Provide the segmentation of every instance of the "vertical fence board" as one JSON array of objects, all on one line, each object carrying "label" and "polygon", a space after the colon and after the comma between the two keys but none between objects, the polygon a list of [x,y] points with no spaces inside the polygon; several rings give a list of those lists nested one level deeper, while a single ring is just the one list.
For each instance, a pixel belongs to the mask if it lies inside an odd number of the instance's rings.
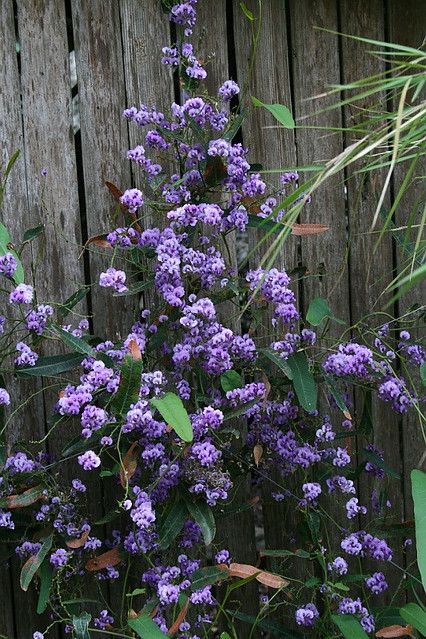
[{"label": "vertical fence board", "polygon": [[[384,179],[384,172],[376,172],[373,177],[366,174],[355,174],[361,163],[350,166],[347,172],[348,182],[349,236],[350,245],[349,264],[351,290],[351,323],[357,323],[369,313],[381,310],[390,297],[380,295],[393,277],[393,248],[391,235],[386,233],[376,252],[374,249],[378,235],[371,232],[371,224]],[[398,474],[402,471],[402,455],[400,449],[398,416],[379,399],[373,399],[372,411],[373,427],[372,443],[384,452],[384,456]],[[380,0],[362,0],[355,13],[347,3],[341,3],[341,29],[343,33],[381,40],[385,38],[383,6]],[[343,37],[341,46],[343,83],[348,83],[364,77],[372,76],[385,71],[384,62],[368,53],[369,46],[352,39]],[[403,520],[403,497],[400,480],[388,477],[378,481],[364,474],[360,482],[360,502],[371,509],[371,491],[376,488],[378,493],[385,488],[393,507],[389,516],[399,522]],[[350,106],[344,107],[344,126],[352,126],[367,115],[359,110],[379,105],[377,96],[370,100],[358,101],[355,107]],[[394,543],[394,560],[401,565],[403,561],[400,542]],[[392,593],[400,580],[400,574],[395,574],[388,591]],[[378,326],[387,319],[383,315],[373,318],[373,325]],[[361,417],[362,406],[355,396],[355,412]],[[383,94],[380,98],[382,110],[386,108],[386,98]],[[359,447],[360,459],[363,459],[362,449],[366,442],[364,438]],[[349,132],[346,142],[346,147],[354,140]],[[388,196],[383,206],[388,210],[390,201]],[[372,561],[370,568],[376,569]],[[372,511],[370,518],[376,516]]]},{"label": "vertical fence board", "polygon": [[[389,40],[398,44],[420,48],[425,36],[426,14],[426,3],[409,0],[400,5],[394,0],[388,0]],[[418,416],[413,411],[402,418],[402,426],[403,460],[402,459],[405,505],[405,519],[410,520],[413,516],[413,508],[410,473],[412,469],[417,467],[426,472],[426,465],[424,455],[426,444],[422,434]],[[411,185],[402,198],[395,215],[395,223],[397,227],[402,227],[407,224],[412,211],[417,207],[416,213],[413,224],[420,224],[422,209],[426,199],[426,190],[423,182],[417,180],[417,185]],[[398,303],[399,315],[405,312],[416,304],[424,305],[426,297],[426,286],[424,278],[421,283],[412,288],[399,299]],[[396,166],[393,177],[394,193],[396,195],[410,163],[403,163]],[[398,273],[408,264],[406,256],[397,243],[396,259]],[[414,173],[418,176],[424,176],[426,172],[426,161],[423,156],[418,163]],[[414,547],[407,551],[407,563],[415,560]],[[410,241],[416,242],[417,228],[410,235]],[[420,336],[421,329],[417,332],[411,331],[413,338]],[[397,109],[398,105],[394,104],[392,108]],[[418,376],[414,378],[418,381]],[[421,395],[421,385],[419,389]]]},{"label": "vertical fence board", "polygon": [[[207,87],[210,94],[216,96],[219,88],[228,77],[229,61],[228,57],[226,0],[221,0],[214,3],[201,3],[198,12],[197,24],[194,33],[194,42],[198,43],[195,53],[202,60],[207,61]],[[253,513],[251,509],[218,519],[217,535],[215,541],[215,548],[220,549],[224,547],[228,549],[234,561],[254,564],[256,559],[255,535]],[[239,609],[253,615],[258,607],[258,590],[254,583],[234,592],[229,603],[231,609]],[[238,315],[238,306],[231,300],[220,305],[218,311],[219,319],[237,333],[241,333],[241,324]],[[246,504],[250,497],[249,477],[246,477],[231,495],[233,505],[241,505]],[[236,236],[233,232],[226,237],[230,258],[230,266],[235,267],[237,262],[236,251]],[[244,632],[247,628],[246,624],[235,622],[238,633]],[[244,430],[243,421],[235,420],[235,427]],[[232,450],[238,459],[239,445]],[[246,435],[242,432],[241,443]],[[228,251],[223,247],[224,253]],[[215,28],[210,27],[214,24]]]},{"label": "vertical fence board", "polygon": [[[11,0],[0,3],[0,67],[3,71],[2,83],[0,85],[0,112],[2,116],[2,125],[0,129],[0,170],[4,170],[8,161],[15,151],[19,149],[21,153],[9,177],[2,208],[0,212],[1,220],[11,232],[13,241],[17,241],[22,235],[22,218],[28,219],[28,206],[25,182],[25,167],[23,151],[23,138],[21,118],[20,87],[16,50],[13,4]],[[11,638],[15,634],[14,615],[14,604],[12,571],[17,570],[16,562],[11,566],[9,556],[14,554],[12,546],[8,547],[4,544],[2,548],[0,559],[0,591],[2,595],[0,599],[0,634]],[[12,407],[15,407],[21,398],[18,393],[11,391]],[[23,213],[17,219],[16,211]],[[2,304],[1,313],[6,311]]]},{"label": "vertical fence board", "polygon": [[[105,186],[105,181],[110,181],[123,190],[131,185],[129,165],[124,159],[128,146],[127,126],[122,116],[126,103],[126,95],[124,78],[120,26],[119,4],[95,0],[88,3],[81,0],[72,0],[72,6],[81,124],[81,134],[88,237],[109,231],[113,228],[112,214],[117,205]],[[132,320],[135,302],[133,298],[112,298],[111,291],[102,289],[98,286],[99,274],[109,266],[111,251],[101,257],[94,248],[90,252],[90,276],[94,284],[93,307],[95,333],[101,337],[113,340],[126,334]],[[116,226],[123,225],[120,216],[116,221]]]},{"label": "vertical fence board", "polygon": [[[252,51],[252,25],[242,12],[239,2],[234,1],[234,28],[238,79],[240,87],[245,90],[245,103],[250,102],[252,94],[265,103],[280,103],[292,110],[291,81],[288,57],[287,24],[285,3],[277,0],[262,5],[261,30],[251,78],[249,74]],[[296,163],[294,132],[281,128],[271,114],[263,108],[253,109],[244,124],[242,132],[244,145],[250,149],[249,160],[253,163],[260,163],[265,170],[294,167]],[[279,473],[274,473],[270,481],[266,477],[263,490],[262,511],[265,547],[271,549],[287,548],[291,546],[291,526],[292,516],[289,510],[289,504],[275,502],[271,497],[271,492],[279,492],[284,480]],[[290,271],[298,264],[298,241],[290,235],[276,259],[275,266]],[[250,229],[248,233],[249,239],[249,249],[254,251],[250,261],[250,268],[257,268],[272,240],[262,243],[256,250],[256,246],[265,234]],[[266,345],[272,340],[271,313],[265,313],[263,324],[257,331],[257,337]],[[264,174],[263,178],[269,186],[276,189],[279,185],[278,175]],[[254,0],[245,4],[255,17],[254,30],[257,30],[258,4]],[[298,570],[296,566],[291,569]]]}]

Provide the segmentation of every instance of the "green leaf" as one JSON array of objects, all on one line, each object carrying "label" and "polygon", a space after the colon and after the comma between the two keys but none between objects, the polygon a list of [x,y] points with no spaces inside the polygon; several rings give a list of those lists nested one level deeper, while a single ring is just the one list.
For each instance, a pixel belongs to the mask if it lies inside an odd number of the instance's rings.
[{"label": "green leaf", "polygon": [[242,388],[242,379],[240,374],[236,370],[231,369],[222,374],[220,378],[220,382],[223,390],[225,392],[231,391],[237,388]]},{"label": "green leaf", "polygon": [[37,614],[41,614],[45,611],[49,597],[52,582],[53,578],[53,571],[52,567],[48,561],[44,560],[40,568],[40,587],[38,600],[37,607]]},{"label": "green leaf", "polygon": [[414,505],[414,513],[416,537],[417,561],[424,589],[426,590],[426,547],[425,543],[426,539],[426,473],[417,469],[411,471],[412,494]]},{"label": "green leaf", "polygon": [[363,434],[368,435],[373,432],[373,421],[372,398],[372,393],[370,388],[365,393],[364,397],[364,401],[363,410],[359,426],[359,429]]},{"label": "green leaf", "polygon": [[61,322],[69,313],[88,293],[91,287],[89,286],[84,286],[71,295],[66,301],[57,305],[57,312],[58,318]]},{"label": "green leaf", "polygon": [[306,354],[302,350],[288,356],[287,363],[292,373],[292,379],[295,392],[300,403],[303,408],[308,411],[313,411],[316,409],[317,399],[317,387],[313,376],[309,369],[309,364]]},{"label": "green leaf", "polygon": [[39,376],[51,377],[73,369],[79,366],[83,358],[83,353],[72,353],[42,357],[39,358],[34,366],[24,367],[18,367],[15,372],[18,377]]},{"label": "green leaf", "polygon": [[336,385],[335,380],[332,376],[327,374],[323,374],[324,380],[339,409],[343,412],[346,418],[349,418],[350,412],[344,401],[343,397]]},{"label": "green leaf", "polygon": [[237,619],[247,623],[252,627],[256,624],[257,627],[270,633],[274,636],[281,639],[303,639],[303,637],[297,630],[289,630],[288,626],[276,621],[268,619],[263,619],[259,620],[256,616],[243,613],[239,611],[227,610],[226,611],[229,615]]},{"label": "green leaf", "polygon": [[359,621],[354,617],[350,615],[332,615],[332,620],[338,627],[346,639],[368,639],[368,636],[363,629]]},{"label": "green leaf", "polygon": [[226,421],[245,414],[250,408],[259,402],[259,399],[254,399],[241,405],[237,407],[223,412],[224,416],[224,421]]},{"label": "green leaf", "polygon": [[187,517],[187,512],[184,501],[176,500],[168,514],[159,531],[160,548],[163,549],[167,548],[176,538],[182,530],[184,523]]},{"label": "green leaf", "polygon": [[120,383],[117,391],[111,403],[111,407],[116,414],[123,415],[129,410],[131,404],[137,402],[139,397],[139,392],[141,384],[141,377],[143,369],[143,364],[142,360],[136,360],[130,355],[126,355],[123,360],[121,367]]},{"label": "green leaf", "polygon": [[240,4],[241,9],[246,17],[251,21],[254,21],[254,16],[252,12],[252,10],[251,12],[243,1],[241,1]]},{"label": "green leaf", "polygon": [[43,233],[45,228],[44,224],[41,224],[37,226],[29,229],[28,229],[24,232],[23,241],[24,242],[29,242],[33,240]]},{"label": "green leaf", "polygon": [[348,592],[350,589],[347,585],[341,582],[337,582],[333,584],[333,587],[339,590],[346,592]]},{"label": "green leaf", "polygon": [[73,627],[76,639],[90,639],[90,635],[88,629],[89,623],[91,619],[91,615],[87,612],[83,612],[78,616],[73,616],[72,620],[73,624]]},{"label": "green leaf", "polygon": [[378,454],[371,450],[367,450],[363,449],[363,455],[384,471],[387,475],[396,479],[400,479],[399,474],[392,469],[380,458]]},{"label": "green leaf", "polygon": [[137,633],[138,636],[142,639],[163,639],[168,636],[162,632],[158,626],[151,618],[146,615],[143,615],[134,619],[128,619],[128,626]]},{"label": "green leaf", "polygon": [[27,591],[30,584],[34,576],[44,560],[52,545],[53,540],[53,536],[49,535],[43,542],[37,554],[32,556],[27,560],[22,568],[20,576],[20,585],[22,590]]},{"label": "green leaf", "polygon": [[269,348],[263,348],[259,349],[260,353],[266,357],[280,368],[289,379],[293,379],[293,374],[291,369],[287,361],[283,358],[275,351]]},{"label": "green leaf", "polygon": [[42,485],[38,485],[33,487],[32,487],[19,494],[6,496],[0,499],[0,508],[22,508],[34,504],[43,494],[46,488]]},{"label": "green leaf", "polygon": [[12,279],[16,284],[20,284],[24,282],[24,270],[22,264],[18,255],[16,251],[13,247],[10,235],[8,231],[4,225],[0,222],[0,257],[7,253],[11,253],[14,257],[17,263],[17,267],[14,274]]},{"label": "green leaf", "polygon": [[156,408],[169,426],[171,426],[178,436],[185,442],[191,442],[193,439],[193,429],[186,409],[181,399],[175,393],[169,392],[162,397],[163,398],[151,400],[150,404]]},{"label": "green leaf", "polygon": [[70,332],[66,331],[56,324],[52,324],[50,328],[54,334],[60,338],[63,343],[70,347],[75,351],[92,356],[94,355],[92,347],[88,343],[82,339],[71,334]]},{"label": "green leaf", "polygon": [[220,639],[231,639],[231,636],[226,632],[222,632],[220,636]]},{"label": "green leaf", "polygon": [[216,524],[212,510],[206,502],[197,500],[192,501],[188,499],[187,502],[187,508],[192,518],[200,527],[206,545],[211,544],[216,534]]},{"label": "green leaf", "polygon": [[[413,627],[424,635],[426,636],[426,612],[418,604],[414,603],[408,603],[399,610],[400,615],[407,623],[412,624]],[[423,541],[424,544],[424,538]]]},{"label": "green leaf", "polygon": [[151,277],[141,282],[137,282],[133,285],[129,286],[127,290],[121,293],[114,293],[112,297],[118,297],[134,295],[140,293],[148,288],[152,288],[154,283],[154,279],[155,278]]},{"label": "green leaf", "polygon": [[279,104],[266,104],[262,102],[253,96],[252,97],[252,102],[255,107],[263,107],[267,109],[275,118],[281,124],[286,128],[292,129],[295,128],[295,122],[290,111],[286,106]]},{"label": "green leaf", "polygon": [[5,183],[14,165],[20,154],[20,150],[18,149],[13,153],[8,162],[5,171],[4,171],[2,176],[4,179],[4,183]]},{"label": "green leaf", "polygon": [[216,566],[209,566],[200,569],[194,572],[191,577],[191,590],[195,591],[203,588],[208,585],[214,584],[227,578],[227,573]]},{"label": "green leaf", "polygon": [[306,317],[307,322],[313,326],[318,326],[325,318],[333,316],[326,300],[320,297],[314,299],[310,302]]},{"label": "green leaf", "polygon": [[424,361],[420,367],[420,376],[423,386],[426,386],[426,361]]},{"label": "green leaf", "polygon": [[146,592],[146,589],[142,588],[136,588],[131,592],[126,594],[126,597],[131,597],[143,594]]}]

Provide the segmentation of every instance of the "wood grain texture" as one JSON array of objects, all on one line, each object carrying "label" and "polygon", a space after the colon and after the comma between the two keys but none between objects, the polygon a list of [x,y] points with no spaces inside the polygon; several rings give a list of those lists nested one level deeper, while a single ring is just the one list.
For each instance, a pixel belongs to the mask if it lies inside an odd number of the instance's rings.
[{"label": "wood grain texture", "polygon": [[[291,81],[288,56],[287,23],[285,3],[277,0],[262,4],[261,28],[257,52],[251,77],[249,77],[250,62],[252,53],[252,33],[251,24],[244,15],[237,0],[233,3],[234,13],[234,28],[238,81],[241,88],[246,88],[243,98],[245,104],[250,103],[252,95],[266,103],[281,103],[292,109]],[[261,108],[251,109],[250,115],[244,123],[242,131],[244,146],[250,149],[249,160],[253,163],[260,163],[265,170],[294,167],[296,163],[296,153],[294,133],[281,127],[277,126],[277,122],[269,112]],[[280,474],[276,473],[271,477],[272,483],[266,479],[262,491],[262,515],[265,547],[269,549],[290,548],[293,542],[294,518],[286,504],[275,502],[271,497],[271,492],[279,492],[283,482]],[[283,246],[274,266],[290,271],[297,265],[299,241],[291,236]],[[250,262],[250,268],[256,268],[262,260],[266,250],[271,244],[269,240],[256,248],[263,235],[249,228],[248,235],[248,246],[253,252]],[[272,313],[267,312],[257,333],[258,340],[265,345],[270,343],[273,331],[271,325]],[[276,188],[279,184],[279,174],[263,174],[263,178],[267,183],[269,188]],[[255,29],[259,18],[258,3],[253,0],[245,4],[256,18]],[[293,576],[297,571],[297,566],[291,567]],[[297,296],[298,288],[296,280],[294,288]],[[277,615],[282,616],[284,610],[280,610]]]},{"label": "wood grain texture", "polygon": [[[124,160],[129,144],[127,126],[122,114],[127,102],[123,66],[123,54],[121,40],[119,2],[72,0],[72,7],[81,125],[81,136],[86,212],[88,236],[97,235],[122,224],[123,220],[119,216],[114,225],[112,215],[117,205],[105,186],[105,181],[110,181],[122,190],[131,187],[131,176],[128,162]],[[93,322],[95,333],[101,337],[114,340],[126,335],[134,317],[135,298],[113,298],[111,292],[98,287],[99,276],[110,264],[112,252],[107,250],[101,257],[98,250],[90,250],[90,276],[93,283]]]},{"label": "wood grain texture", "polygon": [[[418,3],[413,0],[408,0],[400,5],[394,0],[390,0],[388,4],[388,28],[390,41],[407,46],[419,48],[424,40],[426,33],[426,3]],[[413,508],[410,473],[412,469],[417,467],[426,472],[426,465],[424,455],[426,448],[426,443],[422,435],[418,417],[412,412],[403,417],[401,425],[402,429],[403,463],[402,468],[404,484],[405,510],[404,515],[406,519],[413,519]],[[426,201],[426,192],[424,181],[416,179],[411,185],[402,198],[395,215],[395,222],[398,227],[406,224],[413,210],[417,210],[413,224],[420,224],[422,211]],[[424,279],[421,283],[411,289],[401,297],[398,303],[398,314],[402,314],[415,305],[419,304],[424,306],[426,297],[426,283]],[[393,176],[394,192],[396,194],[404,178],[409,164],[398,164]],[[397,243],[396,258],[398,271],[405,267],[407,263],[407,255],[403,253]],[[426,162],[423,157],[415,169],[416,176],[424,176],[426,172]],[[415,557],[415,552],[413,547],[407,550],[407,562],[413,561]],[[424,337],[424,329],[417,331],[411,331],[413,338]],[[417,229],[410,236],[411,241],[416,241]],[[417,385],[419,383],[418,375],[416,376]],[[393,105],[393,109],[397,109],[397,105]]]},{"label": "wood grain texture", "polygon": [[[349,166],[347,173],[348,225],[350,242],[349,267],[351,290],[350,300],[351,322],[355,324],[368,314],[382,309],[390,297],[380,295],[393,278],[393,244],[391,234],[386,234],[376,251],[374,250],[378,235],[371,233],[371,225],[379,195],[382,189],[385,176],[384,172],[377,172],[373,175],[355,173],[361,164]],[[373,434],[367,440],[381,450],[393,469],[400,474],[402,470],[402,452],[400,448],[399,419],[390,407],[374,397],[372,408]],[[382,2],[378,0],[362,0],[359,4],[359,10],[354,13],[346,2],[341,4],[341,29],[343,33],[380,40],[385,39],[385,25]],[[384,62],[368,53],[369,46],[344,36],[341,40],[343,82],[348,83],[364,77],[372,76],[385,71]],[[392,504],[392,511],[389,515],[393,522],[401,522],[404,517],[404,510],[402,485],[400,480],[388,477],[379,482],[365,473],[359,481],[360,502],[371,508],[371,492],[385,489]],[[367,116],[359,109],[378,108],[386,109],[386,97],[382,95],[378,98],[357,102],[356,107],[348,106],[344,108],[344,126],[352,126]],[[402,566],[403,562],[401,543],[397,539],[394,545],[394,561]],[[360,420],[363,408],[361,395],[355,394],[355,414]],[[385,315],[377,315],[366,323],[376,328],[386,321]],[[389,592],[393,593],[400,580],[400,574],[395,573],[390,581]],[[359,461],[364,460],[363,449],[366,444],[366,438],[360,438],[358,445]],[[383,204],[389,211],[390,199],[389,194]],[[390,600],[391,594],[381,598],[380,604]],[[352,144],[354,138],[348,136],[344,145]],[[371,562],[367,569],[374,571],[376,566]],[[360,522],[363,529],[365,517],[360,517]],[[372,339],[370,335],[366,334],[366,340]]]}]

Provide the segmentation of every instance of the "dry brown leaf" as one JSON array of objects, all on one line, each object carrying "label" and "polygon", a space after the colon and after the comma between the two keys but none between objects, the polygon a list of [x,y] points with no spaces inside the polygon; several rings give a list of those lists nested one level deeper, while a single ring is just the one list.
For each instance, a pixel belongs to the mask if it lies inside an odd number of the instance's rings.
[{"label": "dry brown leaf", "polygon": [[86,242],[84,246],[88,246],[90,244],[96,244],[94,245],[100,248],[112,248],[110,243],[106,240],[106,235],[104,234],[101,234],[90,237]]},{"label": "dry brown leaf", "polygon": [[169,629],[167,635],[172,636],[177,632],[178,632],[180,626],[184,620],[189,606],[189,600],[188,598],[176,619],[172,625]]},{"label": "dry brown leaf", "polygon": [[118,548],[114,548],[90,560],[86,563],[85,567],[87,571],[92,572],[100,570],[109,566],[114,566],[119,564],[121,560],[120,552]]},{"label": "dry brown leaf", "polygon": [[112,183],[108,181],[105,181],[105,184],[110,192],[117,201],[120,201],[120,199],[123,194],[123,192],[116,186]]},{"label": "dry brown leaf", "polygon": [[262,373],[262,382],[264,383],[265,387],[265,393],[263,399],[263,408],[265,408],[267,400],[271,390],[271,385],[268,378],[265,373]]},{"label": "dry brown leaf", "polygon": [[127,484],[134,474],[137,468],[137,457],[135,453],[135,449],[138,444],[137,442],[133,442],[123,459],[122,465],[120,469],[120,482],[122,487],[125,488]]},{"label": "dry brown leaf", "polygon": [[278,576],[266,571],[260,570],[254,566],[246,564],[231,563],[228,570],[229,577],[233,577],[246,578],[256,574],[256,580],[269,587],[278,589],[287,586],[289,582]]},{"label": "dry brown leaf", "polygon": [[253,455],[256,466],[258,467],[260,462],[263,455],[263,446],[260,444],[256,444],[254,447],[253,451]]},{"label": "dry brown leaf", "polygon": [[128,345],[129,350],[133,360],[137,361],[142,359],[142,356],[140,348],[138,343],[135,339],[131,339]]},{"label": "dry brown leaf", "polygon": [[292,224],[291,227],[291,234],[298,236],[306,236],[317,235],[325,232],[329,230],[329,227],[323,224]]},{"label": "dry brown leaf", "polygon": [[344,417],[348,420],[352,421],[352,416],[350,412],[346,410],[344,410],[343,413]]},{"label": "dry brown leaf", "polygon": [[399,637],[414,637],[413,630],[413,626],[410,624],[405,626],[395,625],[390,626],[383,628],[377,632],[375,636],[385,639],[391,639]]},{"label": "dry brown leaf", "polygon": [[76,549],[82,547],[86,542],[88,538],[90,533],[90,529],[86,531],[78,538],[71,539],[65,542],[68,547],[72,549]]}]

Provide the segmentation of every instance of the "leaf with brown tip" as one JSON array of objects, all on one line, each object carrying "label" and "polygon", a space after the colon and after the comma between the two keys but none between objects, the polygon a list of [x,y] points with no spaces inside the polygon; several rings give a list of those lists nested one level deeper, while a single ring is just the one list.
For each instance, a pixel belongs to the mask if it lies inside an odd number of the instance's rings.
[{"label": "leaf with brown tip", "polygon": [[119,564],[122,560],[119,548],[114,548],[92,559],[88,560],[85,566],[86,570],[90,572],[98,571],[110,566],[114,566]]},{"label": "leaf with brown tip", "polygon": [[10,509],[20,508],[25,507],[31,505],[39,500],[43,498],[43,494],[45,489],[43,485],[39,485],[26,490],[23,493],[15,495],[11,495],[5,498],[5,506]]},{"label": "leaf with brown tip", "polygon": [[112,248],[110,243],[108,242],[106,238],[106,234],[101,234],[90,237],[87,241],[86,240],[85,247],[89,245],[89,244],[93,244],[98,247],[101,248]]},{"label": "leaf with brown tip", "polygon": [[120,483],[123,488],[125,488],[129,481],[136,471],[137,467],[137,457],[135,453],[135,449],[138,444],[137,442],[133,442],[133,443],[128,450],[123,460],[122,465],[120,469]]}]

